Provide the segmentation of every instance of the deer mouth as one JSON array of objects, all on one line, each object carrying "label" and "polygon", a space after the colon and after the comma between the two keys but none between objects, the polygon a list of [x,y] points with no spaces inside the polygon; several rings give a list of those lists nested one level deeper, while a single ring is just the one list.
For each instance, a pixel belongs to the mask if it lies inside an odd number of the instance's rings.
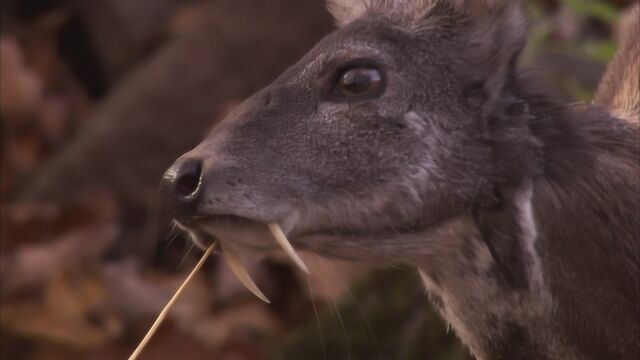
[{"label": "deer mouth", "polygon": [[271,250],[278,245],[299,269],[308,274],[309,270],[292,246],[285,233],[277,222],[266,223],[248,218],[231,214],[214,215],[202,216],[195,218],[188,228],[180,226],[191,234],[193,242],[201,248],[209,247],[205,243],[211,244],[216,242],[221,245],[225,260],[240,282],[251,292],[262,300],[268,303],[269,301],[256,285],[244,267],[236,250],[238,246],[260,251]]},{"label": "deer mouth", "polygon": [[211,215],[202,217],[203,220],[210,224],[221,224],[229,226],[241,226],[245,225],[249,223],[256,223],[259,221],[254,220],[244,217],[232,214],[220,214],[218,215]]}]

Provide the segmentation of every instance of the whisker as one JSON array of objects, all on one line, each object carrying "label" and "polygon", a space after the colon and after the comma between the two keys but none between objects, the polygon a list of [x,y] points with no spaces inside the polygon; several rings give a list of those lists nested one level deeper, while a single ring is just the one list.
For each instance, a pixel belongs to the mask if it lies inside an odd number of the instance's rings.
[{"label": "whisker", "polygon": [[201,235],[203,235],[193,231],[189,231],[189,233],[191,237],[192,243],[194,244],[204,251],[205,249],[206,251],[207,247],[203,241],[202,242]]},{"label": "whisker", "polygon": [[188,257],[191,252],[194,248],[195,247],[195,243],[191,242],[189,246],[189,247],[179,263],[176,268],[176,270],[179,270],[183,265],[185,261]]},{"label": "whisker", "polygon": [[[339,280],[351,302],[354,306],[361,319],[365,325],[366,328],[371,341],[375,347],[379,359],[382,359],[382,353],[379,341],[368,318],[348,285],[345,282],[341,277]],[[336,274],[333,264],[331,264],[332,271]]]},{"label": "whisker", "polygon": [[[352,353],[351,348],[347,334],[346,328],[343,319],[341,315],[337,304],[334,299],[330,299],[329,304],[329,308],[334,319],[339,326],[342,335],[345,341],[346,351],[347,349],[347,355],[348,359],[352,359]],[[324,285],[324,281],[321,281],[322,287],[325,294],[329,292]]]},{"label": "whisker", "polygon": [[351,348],[347,334],[346,327],[342,317],[338,306],[335,300],[331,299],[329,306],[332,310],[334,317],[339,325],[345,342],[347,353],[348,359],[352,359]]},{"label": "whisker", "polygon": [[311,280],[307,278],[308,289],[314,312],[315,321],[318,331],[324,360],[327,360],[327,353],[325,341],[323,333],[320,322],[318,307],[315,298],[313,294]]},{"label": "whisker", "polygon": [[179,237],[181,230],[178,226],[174,219],[171,224],[171,227],[167,234],[166,238],[166,242],[163,247],[163,250],[165,250]]}]

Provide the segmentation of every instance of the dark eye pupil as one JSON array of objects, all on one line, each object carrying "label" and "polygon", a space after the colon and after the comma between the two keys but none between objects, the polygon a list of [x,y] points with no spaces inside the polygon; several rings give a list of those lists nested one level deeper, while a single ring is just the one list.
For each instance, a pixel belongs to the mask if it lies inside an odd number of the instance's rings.
[{"label": "dark eye pupil", "polygon": [[344,73],[340,79],[339,90],[342,94],[347,96],[352,95],[360,95],[375,89],[379,86],[381,79],[379,72],[374,69],[353,69]]}]

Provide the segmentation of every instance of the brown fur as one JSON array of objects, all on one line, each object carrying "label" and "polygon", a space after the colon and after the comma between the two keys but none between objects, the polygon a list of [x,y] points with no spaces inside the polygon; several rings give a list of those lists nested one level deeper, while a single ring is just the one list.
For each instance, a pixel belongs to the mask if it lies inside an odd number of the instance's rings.
[{"label": "brown fur", "polygon": [[640,35],[640,3],[637,3],[626,13],[621,22],[618,39],[620,49],[608,67],[600,85],[596,97],[596,102],[605,105],[613,115],[626,120],[636,126],[640,126],[640,43],[639,39]]}]

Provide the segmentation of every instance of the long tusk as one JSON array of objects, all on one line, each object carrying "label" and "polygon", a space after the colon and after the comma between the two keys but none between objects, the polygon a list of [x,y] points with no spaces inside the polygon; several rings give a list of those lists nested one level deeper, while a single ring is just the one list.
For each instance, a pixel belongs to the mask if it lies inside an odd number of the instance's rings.
[{"label": "long tusk", "polygon": [[268,227],[277,242],[296,265],[304,272],[309,274],[308,267],[304,263],[297,253],[288,240],[286,236],[280,227],[277,223],[269,223]]},{"label": "long tusk", "polygon": [[230,246],[226,246],[222,245],[224,257],[228,265],[232,271],[236,276],[241,283],[252,293],[260,299],[267,303],[271,303],[268,299],[261,291],[254,282],[242,264],[239,257],[235,251]]}]

